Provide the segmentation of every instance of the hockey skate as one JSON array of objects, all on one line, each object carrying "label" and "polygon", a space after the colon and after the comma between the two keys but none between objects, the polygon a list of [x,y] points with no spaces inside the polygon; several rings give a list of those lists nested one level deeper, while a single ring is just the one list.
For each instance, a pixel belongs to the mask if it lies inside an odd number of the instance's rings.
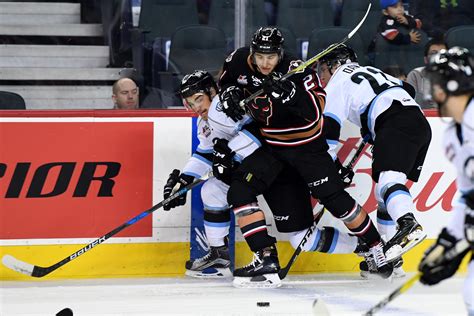
[{"label": "hockey skate", "polygon": [[254,253],[253,261],[246,266],[235,270],[233,276],[234,274],[233,286],[239,288],[275,288],[281,286],[281,281],[278,275],[280,268],[276,247],[274,246],[267,247]]},{"label": "hockey skate", "polygon": [[[359,239],[358,245],[354,251],[354,253],[361,257],[364,257],[364,261],[359,263],[360,275],[363,279],[375,279],[379,278],[377,267],[369,248],[366,244]],[[403,259],[401,257],[393,262],[393,271],[392,278],[402,278],[406,275],[402,267],[403,263]]]},{"label": "hockey skate", "polygon": [[[374,259],[370,257],[371,258],[367,258],[359,264],[360,272],[360,276],[364,279],[368,280],[380,278],[377,273],[377,270]],[[400,258],[393,262],[393,273],[391,276],[394,278],[402,278],[406,276],[406,274],[402,267],[404,259]]]},{"label": "hockey skate", "polygon": [[425,239],[427,235],[423,230],[422,226],[417,222],[412,213],[408,213],[400,217],[397,221],[397,231],[395,235],[388,241],[384,248],[385,250],[386,260],[390,262],[394,261],[399,258],[405,253]]},{"label": "hockey skate", "polygon": [[203,257],[187,261],[185,266],[186,268],[186,275],[189,276],[199,278],[218,278],[231,277],[230,264],[229,250],[227,245],[217,247],[210,247],[209,252],[205,255]]},{"label": "hockey skate", "polygon": [[365,253],[364,257],[365,261],[361,262],[359,265],[361,272],[361,277],[368,279],[370,275],[370,279],[381,278],[385,279],[389,278],[392,274],[394,269],[393,263],[389,263],[386,259],[383,249],[383,243],[381,242],[376,245],[370,248],[368,252]]}]

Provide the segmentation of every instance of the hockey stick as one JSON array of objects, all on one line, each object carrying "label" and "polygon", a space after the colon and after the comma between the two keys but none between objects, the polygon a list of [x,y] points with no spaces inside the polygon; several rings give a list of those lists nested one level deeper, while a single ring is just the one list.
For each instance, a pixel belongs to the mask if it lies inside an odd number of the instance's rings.
[{"label": "hockey stick", "polygon": [[346,166],[345,168],[350,169],[352,170],[355,163],[357,161],[364,149],[366,144],[367,144],[369,137],[370,136],[365,136],[367,137],[362,138],[362,140],[358,147],[351,160]]},{"label": "hockey stick", "polygon": [[292,256],[289,260],[286,266],[279,271],[278,274],[280,280],[284,279],[288,273],[294,263],[301,252],[304,246],[308,240],[309,238],[317,228],[317,225],[324,212],[324,207],[323,210],[319,213],[322,214],[318,217],[317,217],[312,226],[308,229],[303,238],[295,250]]},{"label": "hockey stick", "polygon": [[[358,31],[365,21],[371,8],[371,3],[369,3],[368,7],[364,16],[352,31],[345,37],[341,41],[332,44],[322,51],[305,62],[304,62],[297,67],[291,70],[280,78],[279,80],[283,80],[300,71],[304,69],[314,63],[322,57],[326,55],[335,49],[348,41]],[[254,93],[240,102],[240,106],[243,107],[248,103],[264,92],[263,89],[260,89]]]},{"label": "hockey stick", "polygon": [[[292,266],[301,252],[306,243],[309,238],[313,233],[324,211],[324,207],[319,216],[315,220],[313,224],[307,231],[291,257],[288,262],[287,265],[278,272],[278,275],[281,280],[285,278]],[[346,166],[346,168],[351,169],[353,168],[354,164],[360,156],[364,149],[367,142],[367,138],[363,138],[350,162]]]},{"label": "hockey stick", "polygon": [[195,180],[194,182],[174,193],[167,198],[155,205],[149,209],[144,211],[103,236],[97,239],[60,261],[48,267],[44,267],[33,265],[15,258],[14,256],[8,255],[3,256],[2,263],[9,268],[20,273],[39,278],[49,274],[97,246],[101,244],[124,229],[134,224],[151,213],[159,209],[166,204],[178,197],[185,194],[189,191],[208,179],[208,178],[213,176],[211,172],[200,178]]},{"label": "hockey stick", "polygon": [[[421,277],[421,273],[418,273],[412,277],[399,287],[396,289],[385,298],[366,312],[364,316],[374,315],[378,311],[386,306],[390,302],[403,293],[404,293],[414,285]],[[455,247],[447,252],[444,256],[444,260],[448,261],[452,259],[463,252],[469,248],[469,244],[465,239],[457,243]]]}]

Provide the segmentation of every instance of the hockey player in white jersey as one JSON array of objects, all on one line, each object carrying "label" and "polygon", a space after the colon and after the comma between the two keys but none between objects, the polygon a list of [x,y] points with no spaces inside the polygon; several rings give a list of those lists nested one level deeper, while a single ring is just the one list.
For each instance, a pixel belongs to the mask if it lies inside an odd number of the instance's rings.
[{"label": "hockey player in white jersey", "polygon": [[[415,206],[406,184],[407,179],[417,182],[431,139],[431,129],[422,111],[410,93],[414,94],[411,86],[373,67],[365,67],[358,64],[356,55],[350,47],[342,45],[320,59],[318,66],[318,72],[327,92],[325,112],[327,137],[331,155],[336,161],[336,150],[343,122],[347,120],[361,128],[362,136],[367,137],[373,145],[372,178],[376,182],[375,195],[379,205],[377,212],[377,223],[380,234],[386,238],[385,253],[388,261],[393,262],[396,268],[402,265],[401,255],[422,241],[427,236],[421,225],[417,222],[414,215]],[[372,272],[370,256],[366,262],[361,263],[361,270]],[[394,220],[397,224],[396,230]]]},{"label": "hockey player in white jersey", "polygon": [[[228,139],[235,137],[227,144],[236,153],[236,157],[246,156],[260,146],[245,130],[241,130],[242,125],[250,119],[247,115],[240,121],[236,123],[222,112],[217,110],[218,98],[213,98],[217,93],[217,86],[211,75],[207,71],[198,70],[184,77],[179,91],[185,106],[200,115],[197,125],[199,144],[196,150],[183,169],[182,173],[176,169],[171,173],[164,189],[164,198],[168,197],[173,192],[193,182],[195,178],[200,178],[212,169],[214,139]],[[214,277],[231,276],[228,242],[228,237],[231,218],[230,211],[226,198],[228,185],[216,178],[211,178],[202,186],[201,195],[204,206],[204,225],[206,236],[210,246],[210,250],[204,257],[186,262],[186,274],[195,277]],[[163,207],[166,211],[186,203],[186,195],[182,195]],[[211,123],[218,124],[218,128],[212,128]]]},{"label": "hockey player in white jersey", "polygon": [[464,256],[468,253],[469,249],[462,251],[452,258],[446,258],[448,253],[452,250],[458,248],[461,242],[465,239],[470,243],[471,260],[468,266],[468,272],[463,291],[464,300],[469,316],[474,316],[474,263],[472,253],[474,249],[474,98],[474,58],[468,50],[460,47],[454,47],[448,50],[443,50],[431,57],[430,61],[425,70],[430,79],[433,99],[438,105],[440,116],[446,116],[454,118],[452,122],[445,132],[443,144],[445,149],[446,157],[450,160],[457,170],[456,184],[460,197],[453,207],[450,221],[446,227],[442,229],[435,244],[427,250],[420,264],[419,269],[422,274],[420,281],[427,285],[433,285],[452,276],[458,268]]}]

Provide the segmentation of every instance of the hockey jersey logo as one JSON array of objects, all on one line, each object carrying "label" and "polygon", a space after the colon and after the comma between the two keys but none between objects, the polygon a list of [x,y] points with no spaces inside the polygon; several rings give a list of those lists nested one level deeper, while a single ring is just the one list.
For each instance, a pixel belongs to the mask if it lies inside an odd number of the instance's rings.
[{"label": "hockey jersey logo", "polygon": [[211,128],[207,125],[204,125],[202,128],[202,135],[206,136],[204,137],[208,137],[210,136],[212,131],[211,132]]},{"label": "hockey jersey logo", "polygon": [[248,108],[252,117],[256,120],[256,121],[261,122],[268,126],[270,123],[270,118],[271,118],[273,114],[273,110],[272,101],[265,95],[263,96],[256,97],[254,101],[250,103]]},{"label": "hockey jersey logo", "polygon": [[261,79],[254,76],[251,76],[252,82],[255,87],[260,87],[262,85],[262,81]]},{"label": "hockey jersey logo", "polygon": [[248,84],[248,80],[246,75],[241,75],[237,78],[237,82],[242,85],[246,85]]}]

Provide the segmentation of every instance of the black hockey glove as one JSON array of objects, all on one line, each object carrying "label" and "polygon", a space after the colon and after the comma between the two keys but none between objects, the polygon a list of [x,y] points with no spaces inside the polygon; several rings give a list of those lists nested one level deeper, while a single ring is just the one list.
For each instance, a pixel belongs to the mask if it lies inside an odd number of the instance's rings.
[{"label": "black hockey glove", "polygon": [[[184,187],[188,185],[194,181],[194,177],[184,174],[180,174],[180,170],[174,169],[170,175],[164,188],[163,195],[165,200],[172,194],[178,191]],[[163,206],[164,210],[168,211],[173,208],[186,204],[186,199],[187,193],[179,196],[172,200],[168,203]]]},{"label": "black hockey glove", "polygon": [[222,107],[224,113],[229,117],[236,122],[243,119],[243,115],[245,114],[245,108],[240,107],[240,102],[244,97],[243,91],[239,88],[235,86],[229,86],[220,93],[220,100]]},{"label": "black hockey glove", "polygon": [[230,185],[232,175],[232,171],[235,165],[233,159],[235,154],[228,146],[228,141],[224,139],[214,139],[213,163],[212,170],[213,170],[213,174],[216,178],[229,185]]},{"label": "black hockey glove", "polygon": [[291,80],[287,79],[281,79],[283,74],[279,73],[272,73],[263,81],[263,90],[271,99],[286,105],[293,105],[296,101],[296,86]]},{"label": "black hockey glove", "polygon": [[466,205],[472,210],[474,210],[474,190],[470,190],[472,191],[469,191],[462,196],[465,201]]},{"label": "black hockey glove", "polygon": [[456,254],[453,258],[447,258],[446,254],[456,246],[457,242],[456,238],[449,233],[445,227],[441,232],[435,244],[426,250],[418,268],[422,274],[420,280],[421,283],[427,285],[434,285],[445,279],[449,278],[454,275],[462,261],[463,257],[468,253],[468,248],[460,254]]},{"label": "black hockey glove", "polygon": [[338,168],[338,173],[344,183],[344,185],[346,188],[350,186],[352,182],[353,178],[355,174],[352,169],[348,168],[343,166],[338,158],[336,158],[335,163],[337,170]]},{"label": "black hockey glove", "polygon": [[474,190],[471,190],[463,195],[463,197],[466,203],[467,207],[465,212],[466,212],[464,224],[465,236],[470,245],[470,247],[474,252]]}]

